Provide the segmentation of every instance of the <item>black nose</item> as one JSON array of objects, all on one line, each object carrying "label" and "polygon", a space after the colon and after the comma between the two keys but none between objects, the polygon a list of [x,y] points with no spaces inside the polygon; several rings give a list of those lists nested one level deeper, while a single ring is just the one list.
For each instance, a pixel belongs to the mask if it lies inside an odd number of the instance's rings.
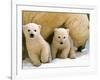
[{"label": "black nose", "polygon": [[63,44],[63,42],[60,42],[60,44]]},{"label": "black nose", "polygon": [[34,36],[34,34],[30,34],[30,37],[33,38]]}]

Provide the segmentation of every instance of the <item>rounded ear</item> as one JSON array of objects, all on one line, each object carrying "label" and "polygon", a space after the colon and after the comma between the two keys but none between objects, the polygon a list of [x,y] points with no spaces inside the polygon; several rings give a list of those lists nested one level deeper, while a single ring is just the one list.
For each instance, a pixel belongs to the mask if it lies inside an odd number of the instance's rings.
[{"label": "rounded ear", "polygon": [[40,25],[37,26],[41,29],[42,26]]},{"label": "rounded ear", "polygon": [[66,29],[66,30],[69,35],[69,29]]}]

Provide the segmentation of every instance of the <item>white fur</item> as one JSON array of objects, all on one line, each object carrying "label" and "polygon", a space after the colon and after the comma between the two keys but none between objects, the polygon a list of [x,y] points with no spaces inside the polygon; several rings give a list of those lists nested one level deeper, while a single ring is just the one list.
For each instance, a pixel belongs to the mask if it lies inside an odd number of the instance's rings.
[{"label": "white fur", "polygon": [[[26,45],[28,52],[28,54],[33,64],[33,65],[38,66],[42,65],[41,64],[41,62],[44,63],[49,62],[50,58],[50,54],[51,54],[50,50],[50,46],[49,45],[43,38],[40,33],[41,26],[34,23],[30,23],[23,26],[23,31],[25,35],[26,41]],[[30,35],[31,34],[35,35],[34,36],[34,37],[31,38]]]},{"label": "white fur", "polygon": [[[75,58],[75,51],[73,45],[73,43],[69,35],[69,29],[59,28],[58,29],[56,28],[54,32],[54,35],[53,40],[51,46],[52,53],[52,57],[53,59],[56,58],[56,57],[58,50],[61,50],[60,56],[58,57],[63,58],[67,58],[69,54],[70,56],[70,58]],[[59,44],[62,42],[64,44]]]}]

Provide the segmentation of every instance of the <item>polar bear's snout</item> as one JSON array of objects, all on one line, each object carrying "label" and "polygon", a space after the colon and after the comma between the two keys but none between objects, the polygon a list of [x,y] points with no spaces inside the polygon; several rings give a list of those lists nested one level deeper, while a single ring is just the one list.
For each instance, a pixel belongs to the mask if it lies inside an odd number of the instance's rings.
[{"label": "polar bear's snout", "polygon": [[61,46],[63,43],[64,42],[60,42]]},{"label": "polar bear's snout", "polygon": [[30,35],[30,38],[34,38],[34,34],[32,32]]}]

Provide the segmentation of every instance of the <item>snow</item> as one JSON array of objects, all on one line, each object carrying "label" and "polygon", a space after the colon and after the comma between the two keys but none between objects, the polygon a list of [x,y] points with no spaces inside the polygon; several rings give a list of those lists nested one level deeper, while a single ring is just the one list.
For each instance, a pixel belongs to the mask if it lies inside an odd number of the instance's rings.
[{"label": "snow", "polygon": [[85,66],[89,66],[89,52],[88,54],[89,50],[89,46],[88,41],[85,47],[86,48],[81,51],[83,52],[77,52],[77,56],[76,59],[71,59],[69,58],[65,59],[61,59],[57,58],[53,60],[49,63],[41,64],[41,66],[37,67],[33,66],[30,61],[29,58],[27,58],[24,60],[22,66],[23,64],[23,69],[32,69],[37,68],[35,69],[40,68],[54,68],[67,67],[75,67],[79,66],[80,67]]}]

